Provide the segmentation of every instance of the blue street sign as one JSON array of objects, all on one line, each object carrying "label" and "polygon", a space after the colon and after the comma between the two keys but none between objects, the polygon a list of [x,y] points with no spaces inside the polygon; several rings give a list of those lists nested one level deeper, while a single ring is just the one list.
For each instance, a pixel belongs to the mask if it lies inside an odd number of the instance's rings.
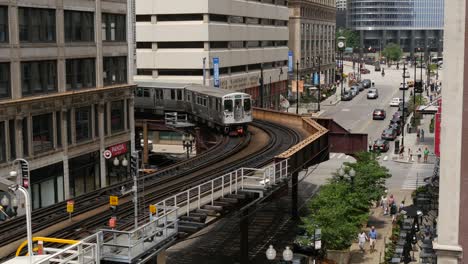
[{"label": "blue street sign", "polygon": [[320,81],[319,79],[319,75],[316,73],[314,73],[314,78],[313,79],[314,85],[318,85]]},{"label": "blue street sign", "polygon": [[288,72],[293,72],[293,51],[288,51]]},{"label": "blue street sign", "polygon": [[218,87],[218,89],[220,85],[219,74],[219,59],[218,57],[214,57],[213,59],[213,63],[214,79],[214,87]]}]

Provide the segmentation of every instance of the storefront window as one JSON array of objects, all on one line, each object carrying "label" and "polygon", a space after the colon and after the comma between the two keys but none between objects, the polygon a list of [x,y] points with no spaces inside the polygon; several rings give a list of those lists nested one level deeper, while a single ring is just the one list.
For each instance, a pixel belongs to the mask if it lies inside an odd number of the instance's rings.
[{"label": "storefront window", "polygon": [[33,147],[34,153],[38,153],[50,150],[53,148],[53,135],[52,114],[50,113],[48,114],[39,115],[33,117]]},{"label": "storefront window", "polygon": [[[106,162],[107,172],[107,183],[110,185],[118,183],[126,180],[130,178],[129,158],[129,152],[127,152],[107,160]],[[127,161],[127,166],[122,166],[122,162],[125,158]],[[130,149],[130,145],[128,142],[126,143],[127,150]],[[115,159],[119,160],[118,161],[117,165],[113,164]]]},{"label": "storefront window", "polygon": [[31,184],[33,208],[34,209],[45,207],[55,204],[64,200],[63,177],[63,163],[57,163],[52,165],[51,165],[31,171]]},{"label": "storefront window", "polygon": [[123,130],[124,130],[124,101],[116,101],[111,103],[111,131],[112,133],[119,132]]},{"label": "storefront window", "polygon": [[0,162],[5,162],[6,160],[6,154],[5,137],[5,124],[4,122],[0,122],[0,135],[4,135],[2,136],[0,136]]},{"label": "storefront window", "polygon": [[99,152],[93,152],[69,160],[70,184],[70,194],[74,197],[96,190],[100,187],[100,181]]},{"label": "storefront window", "polygon": [[77,142],[87,140],[91,138],[91,107],[83,107],[81,108],[77,108],[75,111],[75,120],[76,140]]}]

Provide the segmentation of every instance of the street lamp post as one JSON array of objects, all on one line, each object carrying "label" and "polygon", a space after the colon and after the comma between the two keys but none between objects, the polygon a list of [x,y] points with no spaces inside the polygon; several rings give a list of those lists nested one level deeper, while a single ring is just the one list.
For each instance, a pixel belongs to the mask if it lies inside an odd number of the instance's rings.
[{"label": "street lamp post", "polygon": [[13,160],[13,165],[15,165],[19,163],[21,167],[21,172],[20,177],[18,177],[17,178],[18,172],[15,170],[10,171],[10,177],[16,177],[16,183],[23,186],[23,187],[28,188],[30,183],[30,168],[29,163],[27,160],[20,158]]},{"label": "street lamp post", "polygon": [[32,235],[32,227],[31,206],[31,201],[29,193],[27,189],[17,184],[12,186],[11,187],[10,185],[9,190],[14,193],[14,192],[19,191],[24,195],[25,199],[26,214],[27,232],[28,251],[29,259],[29,263],[32,263],[33,250]]},{"label": "street lamp post", "polygon": [[319,56],[317,56],[318,68],[318,99],[318,111],[320,111],[321,94],[321,57]]},{"label": "street lamp post", "polygon": [[299,60],[297,60],[296,65],[296,101],[297,99],[296,106],[296,113],[298,116],[299,112]]},{"label": "street lamp post", "polygon": [[[286,247],[282,254],[283,260],[287,262],[288,263],[292,261],[294,256],[294,254],[292,250],[291,250],[289,246],[286,246]],[[273,246],[274,245],[269,245],[269,247],[266,251],[266,256],[268,260],[273,261],[276,259],[277,253]]]},{"label": "street lamp post", "polygon": [[183,148],[186,149],[187,159],[190,157],[191,156],[189,156],[192,151],[192,149],[194,141],[194,137],[190,134],[183,134],[182,138]]},{"label": "street lamp post", "polygon": [[341,74],[340,78],[341,84],[341,95],[345,94],[344,93],[344,80],[343,76],[344,72],[343,61],[343,54],[346,44],[346,38],[343,36],[341,36],[336,39],[338,40],[337,45],[340,52],[341,62]]},{"label": "street lamp post", "polygon": [[402,130],[401,128],[402,140],[401,147],[404,148],[404,136],[405,130],[404,132],[405,122],[405,95],[406,81],[405,77],[406,71],[406,59],[404,59],[403,62],[403,99],[402,120]]}]

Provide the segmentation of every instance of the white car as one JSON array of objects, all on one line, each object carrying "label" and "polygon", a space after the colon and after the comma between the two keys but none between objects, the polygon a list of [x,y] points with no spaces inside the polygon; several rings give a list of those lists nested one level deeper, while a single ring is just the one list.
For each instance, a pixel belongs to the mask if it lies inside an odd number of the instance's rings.
[{"label": "white car", "polygon": [[399,91],[400,90],[408,90],[409,87],[408,84],[406,84],[400,83]]},{"label": "white car", "polygon": [[390,106],[393,107],[398,107],[399,105],[403,100],[400,98],[393,98],[390,103]]}]

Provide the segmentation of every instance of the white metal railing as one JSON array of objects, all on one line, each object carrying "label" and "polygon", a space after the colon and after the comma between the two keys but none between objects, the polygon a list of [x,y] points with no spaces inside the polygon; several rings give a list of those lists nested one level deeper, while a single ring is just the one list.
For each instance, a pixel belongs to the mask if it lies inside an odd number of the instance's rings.
[{"label": "white metal railing", "polygon": [[178,233],[178,208],[174,207],[165,207],[164,210],[164,214],[158,215],[149,222],[137,228],[130,231],[106,230],[100,230],[103,234],[104,238],[111,238],[103,243],[101,249],[101,259],[106,260],[120,262],[131,263],[140,256],[150,250],[165,244],[173,239]]},{"label": "white metal railing", "polygon": [[165,124],[168,125],[174,125],[178,123],[179,122],[183,122],[187,123],[188,121],[188,116],[187,114],[183,114],[176,112],[167,112],[169,113],[165,113]]},{"label": "white metal railing", "polygon": [[[47,264],[50,263],[68,263],[75,264],[100,263],[100,247],[102,240],[102,232],[98,232],[84,239],[77,243],[60,250],[53,254],[43,258],[32,263],[38,264],[41,263]],[[46,251],[54,251],[49,249]]]},{"label": "white metal railing", "polygon": [[199,209],[206,204],[214,205],[214,201],[227,195],[232,194],[237,194],[239,190],[256,189],[260,189],[265,190],[282,181],[288,177],[288,160],[286,159],[261,169],[247,168],[241,168],[213,179],[194,187],[167,198],[161,201],[156,204],[157,210],[163,214],[167,213],[162,209],[170,206],[174,206],[181,209],[178,212],[179,215],[185,215],[189,216],[192,210]]}]

